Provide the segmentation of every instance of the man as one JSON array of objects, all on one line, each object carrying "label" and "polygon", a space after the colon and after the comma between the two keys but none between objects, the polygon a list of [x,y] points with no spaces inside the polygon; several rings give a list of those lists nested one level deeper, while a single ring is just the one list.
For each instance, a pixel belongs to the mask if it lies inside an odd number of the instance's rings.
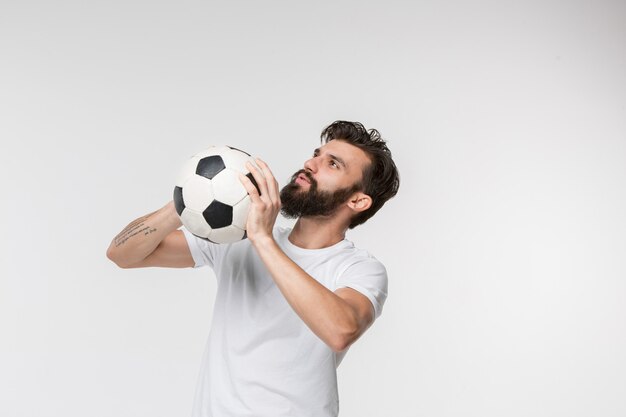
[{"label": "man", "polygon": [[[367,130],[358,122],[337,121],[322,130],[322,144],[282,190],[265,162],[257,159],[258,168],[248,163],[259,190],[246,176],[239,177],[253,201],[247,220],[247,239],[233,244],[218,245],[196,237],[183,227],[172,202],[155,212],[134,221],[115,237],[107,252],[108,257],[122,268],[152,267],[198,267],[208,265],[214,269],[218,282],[211,330],[202,362],[193,409],[193,417],[223,416],[320,417],[338,416],[339,407],[336,370],[348,349],[369,327],[380,314],[387,295],[387,277],[385,267],[367,252],[356,248],[345,236],[347,230],[365,222],[398,192],[399,175],[388,148],[375,129]],[[298,218],[293,229],[274,227],[280,211],[289,218]]]}]

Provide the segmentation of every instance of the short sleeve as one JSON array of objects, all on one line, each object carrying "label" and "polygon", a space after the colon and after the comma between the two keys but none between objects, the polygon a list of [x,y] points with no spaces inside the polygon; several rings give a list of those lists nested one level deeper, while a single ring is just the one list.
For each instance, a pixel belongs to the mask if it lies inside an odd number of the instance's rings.
[{"label": "short sleeve", "polygon": [[387,297],[388,285],[388,279],[386,270],[383,264],[372,256],[368,258],[349,265],[346,269],[337,279],[336,284],[336,288],[348,287],[354,289],[367,297],[373,305],[375,314],[375,318],[378,318],[382,312],[383,306]]},{"label": "short sleeve", "polygon": [[200,238],[194,235],[183,226],[181,230],[182,230],[186,239],[193,259],[195,263],[194,268],[202,267],[207,265],[211,267],[214,267],[215,260],[217,256],[218,245],[206,240]]}]

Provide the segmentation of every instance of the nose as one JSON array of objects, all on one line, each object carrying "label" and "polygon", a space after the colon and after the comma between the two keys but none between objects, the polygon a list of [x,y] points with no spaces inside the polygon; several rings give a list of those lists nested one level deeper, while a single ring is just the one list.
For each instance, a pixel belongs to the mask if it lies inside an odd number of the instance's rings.
[{"label": "nose", "polygon": [[304,169],[311,172],[316,172],[317,170],[317,159],[316,157],[312,157],[304,163]]}]

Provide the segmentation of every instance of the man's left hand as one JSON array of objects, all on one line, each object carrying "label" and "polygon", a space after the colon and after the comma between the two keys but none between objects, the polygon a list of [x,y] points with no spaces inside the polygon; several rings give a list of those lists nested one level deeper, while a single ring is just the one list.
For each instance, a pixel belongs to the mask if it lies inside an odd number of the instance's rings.
[{"label": "man's left hand", "polygon": [[280,194],[278,184],[267,164],[259,158],[255,158],[258,168],[249,162],[246,163],[246,166],[253,176],[258,186],[260,193],[249,178],[240,173],[240,180],[246,189],[251,199],[251,205],[247,219],[246,228],[247,236],[251,241],[254,244],[261,240],[268,238],[273,239],[273,228],[277,217],[281,208]]}]

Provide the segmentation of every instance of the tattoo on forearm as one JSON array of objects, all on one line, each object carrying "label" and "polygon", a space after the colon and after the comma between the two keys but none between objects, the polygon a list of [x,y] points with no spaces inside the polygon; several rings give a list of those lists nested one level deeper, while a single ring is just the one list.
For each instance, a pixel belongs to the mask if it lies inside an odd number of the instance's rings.
[{"label": "tattoo on forearm", "polygon": [[139,218],[133,221],[114,238],[115,248],[125,243],[127,240],[136,235],[142,233],[146,235],[150,234],[156,231],[158,229],[145,224],[145,220],[150,216],[157,212],[154,212]]}]

